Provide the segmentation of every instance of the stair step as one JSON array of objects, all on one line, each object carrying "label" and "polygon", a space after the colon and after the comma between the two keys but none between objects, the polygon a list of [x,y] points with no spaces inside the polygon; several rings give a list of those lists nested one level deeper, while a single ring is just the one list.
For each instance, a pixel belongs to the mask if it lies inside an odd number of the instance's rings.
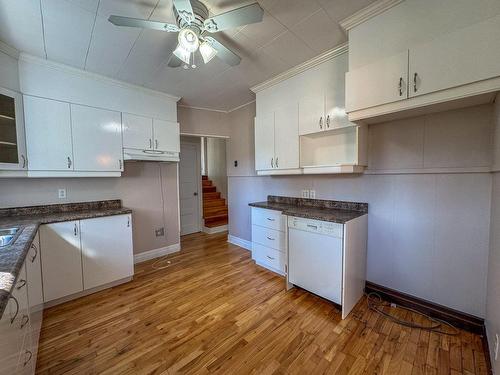
[{"label": "stair step", "polygon": [[204,208],[203,213],[203,215],[205,218],[210,217],[217,215],[226,215],[228,214],[228,210],[227,206],[223,206],[219,207],[214,207]]},{"label": "stair step", "polygon": [[226,218],[228,218],[228,214],[227,213],[223,214],[212,215],[204,217],[205,224],[206,223],[207,223],[215,221]]},{"label": "stair step", "polygon": [[208,180],[208,176],[204,175],[202,175],[202,180]]},{"label": "stair step", "polygon": [[216,192],[212,191],[208,192],[203,191],[203,200],[217,199],[221,199],[220,198],[221,193],[220,192]]},{"label": "stair step", "polygon": [[224,218],[216,221],[205,223],[205,226],[209,228],[219,227],[220,226],[227,225],[228,223],[228,218]]},{"label": "stair step", "polygon": [[212,186],[212,181],[210,180],[202,180],[202,186]]},{"label": "stair step", "polygon": [[210,207],[214,207],[225,206],[225,199],[222,198],[206,199],[204,197],[203,202],[203,207],[205,208]]},{"label": "stair step", "polygon": [[212,192],[216,192],[216,186],[203,186],[203,193]]}]

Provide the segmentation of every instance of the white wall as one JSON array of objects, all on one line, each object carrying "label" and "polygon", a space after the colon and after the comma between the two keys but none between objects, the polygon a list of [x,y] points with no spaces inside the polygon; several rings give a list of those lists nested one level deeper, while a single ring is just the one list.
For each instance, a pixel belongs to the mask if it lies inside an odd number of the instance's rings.
[{"label": "white wall", "polygon": [[[302,189],[315,189],[317,198],[369,202],[369,224],[367,277],[370,281],[481,317],[485,317],[487,263],[489,248],[489,231],[492,178],[490,173],[411,173],[396,174],[265,177],[247,176],[229,177],[229,230],[231,235],[251,241],[251,227],[249,202],[265,200],[268,194],[299,196]],[[491,139],[491,106],[476,107],[370,126],[369,137],[372,151],[379,155],[377,166],[407,168],[411,166],[418,172],[428,168],[446,166],[474,167],[491,161],[491,144],[483,142]],[[414,152],[414,141],[399,143],[400,135],[409,134],[426,129],[417,148],[427,151]],[[486,148],[487,154],[476,146]],[[437,147],[441,140],[446,142]]]}]

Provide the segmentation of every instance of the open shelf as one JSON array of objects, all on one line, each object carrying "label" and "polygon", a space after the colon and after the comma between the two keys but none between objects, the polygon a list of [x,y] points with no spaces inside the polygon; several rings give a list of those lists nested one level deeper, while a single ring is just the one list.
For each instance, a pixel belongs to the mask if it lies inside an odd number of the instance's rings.
[{"label": "open shelf", "polygon": [[0,114],[0,119],[11,120],[11,121],[15,121],[15,118],[11,116]]}]

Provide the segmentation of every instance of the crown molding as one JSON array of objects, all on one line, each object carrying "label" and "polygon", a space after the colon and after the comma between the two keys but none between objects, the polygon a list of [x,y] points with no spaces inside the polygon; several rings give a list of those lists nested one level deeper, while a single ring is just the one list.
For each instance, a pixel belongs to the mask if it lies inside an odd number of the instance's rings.
[{"label": "crown molding", "polygon": [[255,98],[254,100],[253,100],[249,102],[238,106],[231,109],[226,112],[226,113],[230,113],[236,111],[245,107],[256,102]]},{"label": "crown molding", "polygon": [[182,104],[178,104],[178,107],[186,108],[190,109],[208,111],[222,113],[228,113],[227,111],[223,110],[209,108],[205,107],[201,107],[193,106]]},{"label": "crown molding", "polygon": [[2,52],[13,58],[18,59],[20,54],[20,52],[15,48],[1,41],[0,42],[0,52]]},{"label": "crown molding", "polygon": [[350,16],[340,21],[340,26],[346,31],[347,31],[376,16],[397,5],[405,0],[379,0],[362,9]]},{"label": "crown molding", "polygon": [[90,72],[42,58],[27,54],[28,53],[21,52],[19,56],[19,61],[21,61],[34,64],[58,71],[63,72],[84,78],[107,83],[116,86],[140,91],[146,94],[164,98],[168,100],[179,101],[181,98],[162,92],[154,90],[141,86],[136,85],[104,76],[96,73]]},{"label": "crown molding", "polygon": [[249,89],[255,93],[256,93],[273,86],[277,84],[301,73],[323,63],[332,59],[340,55],[348,52],[348,43],[346,42],[315,57],[284,72],[266,81],[254,86]]}]

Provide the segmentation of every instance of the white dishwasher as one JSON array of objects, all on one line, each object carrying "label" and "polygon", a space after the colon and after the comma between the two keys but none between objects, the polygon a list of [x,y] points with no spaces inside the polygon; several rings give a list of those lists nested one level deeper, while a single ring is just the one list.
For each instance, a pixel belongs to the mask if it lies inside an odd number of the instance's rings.
[{"label": "white dishwasher", "polygon": [[289,216],[288,221],[289,250],[288,281],[293,284],[338,304],[342,305],[343,265],[343,224]]}]

